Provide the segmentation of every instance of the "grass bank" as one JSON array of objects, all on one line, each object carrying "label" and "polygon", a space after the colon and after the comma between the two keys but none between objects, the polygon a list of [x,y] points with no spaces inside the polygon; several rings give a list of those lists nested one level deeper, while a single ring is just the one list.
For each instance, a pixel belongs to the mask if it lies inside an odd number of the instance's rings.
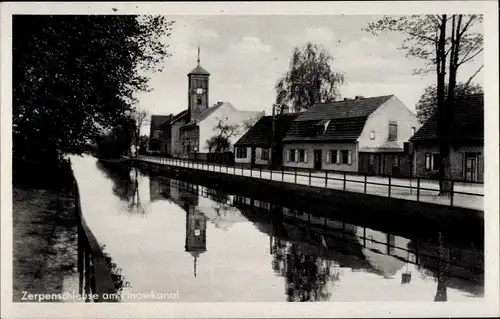
[{"label": "grass bank", "polygon": [[13,186],[13,302],[29,301],[22,297],[27,294],[57,294],[67,290],[65,279],[76,275],[77,260],[77,220],[73,210],[74,204],[72,195],[67,191],[60,191],[41,189],[25,188]]}]

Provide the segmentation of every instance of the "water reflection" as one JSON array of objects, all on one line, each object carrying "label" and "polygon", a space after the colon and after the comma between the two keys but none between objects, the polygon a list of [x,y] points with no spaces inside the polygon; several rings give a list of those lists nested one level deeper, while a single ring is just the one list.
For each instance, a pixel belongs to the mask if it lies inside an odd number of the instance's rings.
[{"label": "water reflection", "polygon": [[[294,207],[285,207],[276,203],[238,195],[236,190],[231,194],[207,187],[164,177],[144,175],[136,170],[113,172],[107,167],[99,166],[112,181],[113,194],[126,204],[123,210],[137,213],[137,207],[151,207],[148,217],[155,226],[143,223],[149,230],[135,230],[134,235],[146,237],[146,232],[157,232],[163,243],[153,247],[142,245],[141,249],[151,249],[151,255],[162,260],[162,264],[151,262],[152,256],[139,263],[142,271],[153,277],[146,285],[137,270],[135,281],[144,287],[182,286],[185,300],[246,301],[324,301],[377,300],[381,299],[445,301],[471,297],[481,297],[483,293],[483,255],[479,248],[452,245],[444,238],[436,242],[425,238],[407,238],[329,218],[323,213],[301,210]],[[133,275],[136,268],[127,267],[127,259],[122,257],[118,263]],[[181,248],[185,258],[176,254]],[[179,207],[179,213],[173,210],[171,206]],[[128,251],[122,250],[118,253],[125,256]],[[189,279],[184,273],[189,269]],[[182,213],[182,221],[176,217]],[[141,257],[147,254],[142,250]],[[182,242],[177,240],[182,235]]]}]

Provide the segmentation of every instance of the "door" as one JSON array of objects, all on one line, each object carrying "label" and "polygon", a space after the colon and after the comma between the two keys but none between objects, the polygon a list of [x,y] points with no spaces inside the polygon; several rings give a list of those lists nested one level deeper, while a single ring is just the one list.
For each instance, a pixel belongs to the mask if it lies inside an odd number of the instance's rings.
[{"label": "door", "polygon": [[321,170],[322,160],[322,150],[314,150],[314,169],[317,170]]},{"label": "door", "polygon": [[473,181],[473,182],[477,181],[477,158],[476,154],[474,154],[466,153],[466,158],[465,177],[466,181]]}]

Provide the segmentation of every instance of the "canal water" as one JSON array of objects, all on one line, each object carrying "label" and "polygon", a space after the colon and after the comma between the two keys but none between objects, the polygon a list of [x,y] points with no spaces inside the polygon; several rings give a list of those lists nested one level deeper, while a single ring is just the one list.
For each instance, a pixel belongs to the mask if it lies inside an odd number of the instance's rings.
[{"label": "canal water", "polygon": [[298,211],[292,207],[278,206],[238,195],[237,189],[232,195],[207,187],[164,177],[152,176],[135,169],[119,169],[115,166],[102,163],[90,156],[76,157],[70,158],[80,189],[83,216],[108,257],[115,284],[120,293],[122,302],[151,301],[201,301],[430,301],[457,301],[476,300],[483,297],[483,250],[472,245],[462,244],[458,247],[421,238],[405,238],[376,230],[318,216],[313,212]]}]

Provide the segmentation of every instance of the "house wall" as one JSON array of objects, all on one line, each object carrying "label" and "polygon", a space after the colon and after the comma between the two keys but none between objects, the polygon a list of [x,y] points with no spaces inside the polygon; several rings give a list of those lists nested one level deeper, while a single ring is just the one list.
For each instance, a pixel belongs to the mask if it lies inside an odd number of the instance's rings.
[{"label": "house wall", "polygon": [[[199,129],[198,125],[187,128],[183,128],[181,131],[181,139],[182,149],[183,153],[187,153],[195,152],[195,148],[196,148],[196,152],[199,152]],[[186,145],[190,145],[189,151],[187,152],[186,149]]]},{"label": "house wall", "polygon": [[[359,172],[370,175],[379,175],[399,177],[411,177],[411,172],[412,158],[410,154],[396,153],[371,153],[359,152]],[[399,156],[399,165],[395,166],[394,164],[395,160],[395,156]],[[370,156],[373,156],[373,164],[370,164]]]},{"label": "house wall", "polygon": [[198,123],[199,126],[200,152],[209,152],[206,141],[219,132],[213,130],[217,125],[220,119],[224,120],[224,124],[232,125],[236,124],[240,126],[238,133],[230,137],[231,148],[230,151],[233,151],[233,146],[243,134],[244,134],[249,130],[243,125],[247,121],[251,121],[253,125],[258,119],[264,115],[263,112],[259,112],[239,111],[230,104],[226,102],[206,118]]},{"label": "house wall", "polygon": [[[482,182],[484,181],[484,150],[483,146],[462,146],[451,149],[450,157],[451,171],[452,179],[461,180],[465,178],[464,172],[465,162],[465,152],[480,153],[477,160],[477,181]],[[426,153],[439,153],[438,145],[434,146],[417,146],[414,148],[415,156],[415,173],[417,177],[431,178],[435,177],[438,172],[437,170],[427,170],[425,166],[425,159]]]},{"label": "house wall", "polygon": [[[365,126],[358,140],[359,148],[362,151],[367,148],[374,148],[383,147],[385,143],[387,143],[389,135],[389,124],[392,120],[397,123],[397,143],[401,149],[403,146],[403,142],[407,142],[412,135],[412,127],[415,127],[415,133],[419,129],[421,125],[418,121],[416,115],[409,110],[398,98],[394,96],[372,113],[368,118],[365,124]],[[375,132],[375,139],[371,140],[371,131]]]},{"label": "house wall", "polygon": [[181,140],[180,127],[186,124],[185,120],[180,120],[172,124],[171,129],[171,135],[172,155],[176,157],[181,155],[182,153],[182,147]]},{"label": "house wall", "polygon": [[[358,162],[357,145],[354,143],[306,143],[308,144],[300,143],[286,143],[283,147],[283,167],[293,168],[312,169],[314,168],[314,150],[322,150],[322,170],[348,171],[353,172],[358,172]],[[327,163],[327,153],[331,150],[340,150],[338,151],[346,150],[351,151],[351,164],[339,164]],[[307,150],[307,163],[295,162],[287,162],[287,152],[292,149],[300,150],[301,149]]]}]

